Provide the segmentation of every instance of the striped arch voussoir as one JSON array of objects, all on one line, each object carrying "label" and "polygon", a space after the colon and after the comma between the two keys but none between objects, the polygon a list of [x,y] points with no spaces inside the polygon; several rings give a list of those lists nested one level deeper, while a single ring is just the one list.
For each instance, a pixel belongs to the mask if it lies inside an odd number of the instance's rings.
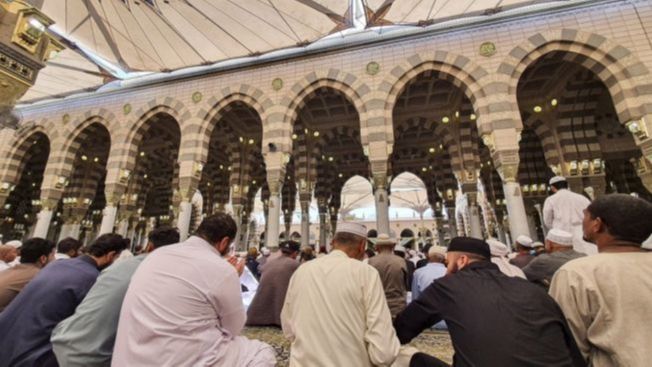
[{"label": "striped arch voussoir", "polygon": [[526,68],[534,63],[541,57],[552,52],[563,52],[565,60],[579,64],[591,71],[605,84],[611,95],[617,113],[621,122],[625,122],[633,118],[638,118],[650,112],[650,106],[644,102],[652,93],[652,84],[649,71],[636,55],[626,48],[609,40],[598,34],[569,29],[562,29],[535,34],[513,49],[499,66],[498,73],[507,76],[509,80],[508,94],[515,95],[520,78]]}]

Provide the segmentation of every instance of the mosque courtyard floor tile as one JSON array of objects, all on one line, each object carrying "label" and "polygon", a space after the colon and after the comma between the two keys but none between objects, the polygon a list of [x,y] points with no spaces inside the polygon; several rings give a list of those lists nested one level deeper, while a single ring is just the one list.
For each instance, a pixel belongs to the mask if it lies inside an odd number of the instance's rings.
[{"label": "mosque courtyard floor tile", "polygon": [[[424,332],[412,341],[410,345],[415,347],[420,351],[435,356],[448,363],[452,363],[453,350],[448,332],[442,331],[429,330]],[[290,347],[289,341],[283,335],[281,330],[277,328],[267,327],[247,327],[244,331],[244,335],[252,339],[257,339],[265,342],[273,346],[276,350],[278,363],[277,366],[288,366]]]}]

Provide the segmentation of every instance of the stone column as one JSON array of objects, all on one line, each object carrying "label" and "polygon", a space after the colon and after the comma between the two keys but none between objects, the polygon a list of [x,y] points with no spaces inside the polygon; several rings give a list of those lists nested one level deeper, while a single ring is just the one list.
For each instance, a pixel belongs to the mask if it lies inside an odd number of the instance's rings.
[{"label": "stone column", "polygon": [[301,209],[301,247],[305,247],[310,245],[310,226],[309,211],[310,201],[304,200],[300,201]]},{"label": "stone column", "polygon": [[446,212],[448,219],[448,237],[452,239],[453,238],[457,236],[456,210],[454,205],[451,204],[446,206]]},{"label": "stone column", "polygon": [[118,225],[116,233],[126,238],[128,238],[129,220],[130,219],[121,219],[118,223]]},{"label": "stone column", "polygon": [[281,205],[280,192],[273,192],[272,193],[270,189],[269,206],[269,212],[267,220],[266,246],[270,249],[277,249],[279,244],[280,224],[280,209]]},{"label": "stone column", "polygon": [[37,221],[35,225],[32,237],[47,238],[48,232],[52,217],[53,213],[52,209],[47,207],[43,207],[37,215]]},{"label": "stone column", "polygon": [[480,210],[477,204],[473,203],[473,204],[468,206],[469,217],[470,223],[470,236],[479,239],[483,239]]},{"label": "stone column", "polygon": [[316,249],[318,253],[320,252],[322,245],[325,249],[327,245],[326,240],[327,242],[327,232],[328,234],[327,225],[327,213],[325,212],[320,211],[319,216],[320,220],[319,245]]},{"label": "stone column", "polygon": [[114,227],[117,214],[117,206],[109,204],[104,208],[102,220],[98,236],[108,233],[112,233]]},{"label": "stone column", "polygon": [[377,228],[378,234],[385,234],[389,235],[390,231],[389,206],[389,196],[387,188],[387,176],[380,174],[376,174],[374,177],[374,195],[376,214]]},{"label": "stone column", "polygon": [[192,213],[192,204],[188,201],[182,200],[179,205],[179,212],[177,222],[177,228],[179,229],[180,241],[183,241],[188,238],[190,226],[191,217]]},{"label": "stone column", "polygon": [[512,179],[510,180],[503,180],[503,187],[510,231],[513,238],[523,235],[531,237],[531,235],[527,221],[527,217],[520,185]]}]

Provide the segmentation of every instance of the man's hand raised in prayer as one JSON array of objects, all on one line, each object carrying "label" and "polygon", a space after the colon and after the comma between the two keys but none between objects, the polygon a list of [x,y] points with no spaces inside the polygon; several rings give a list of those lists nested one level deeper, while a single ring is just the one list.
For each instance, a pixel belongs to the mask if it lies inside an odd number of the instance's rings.
[{"label": "man's hand raised in prayer", "polygon": [[245,259],[240,259],[236,256],[232,256],[227,259],[227,261],[234,267],[238,273],[239,276],[241,276],[244,270],[245,264]]}]

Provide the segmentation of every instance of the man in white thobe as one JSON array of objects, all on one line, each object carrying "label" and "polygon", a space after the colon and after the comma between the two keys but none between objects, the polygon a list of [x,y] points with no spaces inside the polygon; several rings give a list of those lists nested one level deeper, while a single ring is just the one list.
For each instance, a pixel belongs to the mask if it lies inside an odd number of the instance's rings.
[{"label": "man in white thobe", "polygon": [[122,306],[112,363],[116,367],[131,366],[274,366],[276,362],[274,350],[267,344],[240,336],[246,317],[242,299],[238,272],[243,272],[244,262],[225,261],[222,257],[229,252],[229,246],[237,231],[235,222],[230,216],[220,213],[204,219],[197,230],[197,234],[184,242],[155,251],[144,260],[133,277]]},{"label": "man in white thobe", "polygon": [[641,248],[641,243],[652,234],[652,203],[622,193],[598,197],[586,210],[583,225],[585,237],[597,245],[600,254],[580,258],[567,262],[554,275],[549,293],[558,303],[566,318],[580,350],[589,365],[595,367],[619,366],[626,367],[650,366],[652,359],[652,350],[649,346],[652,339],[652,306],[652,253]]},{"label": "man in white thobe", "polygon": [[366,229],[363,225],[352,223],[339,223],[332,244],[332,251],[327,255],[301,265],[296,271],[291,279],[281,316],[281,321],[284,333],[291,342],[290,366],[354,366],[358,367],[391,365],[399,354],[400,345],[392,325],[392,321],[380,278],[377,270],[361,261],[366,245]]},{"label": "man in white thobe", "polygon": [[568,189],[568,183],[564,177],[558,176],[551,178],[549,183],[553,194],[544,201],[543,214],[544,224],[548,230],[556,228],[573,234],[573,250],[590,255],[597,253],[597,247],[583,240],[582,226],[583,214],[583,210],[590,204],[590,200],[584,196],[573,192]]}]

